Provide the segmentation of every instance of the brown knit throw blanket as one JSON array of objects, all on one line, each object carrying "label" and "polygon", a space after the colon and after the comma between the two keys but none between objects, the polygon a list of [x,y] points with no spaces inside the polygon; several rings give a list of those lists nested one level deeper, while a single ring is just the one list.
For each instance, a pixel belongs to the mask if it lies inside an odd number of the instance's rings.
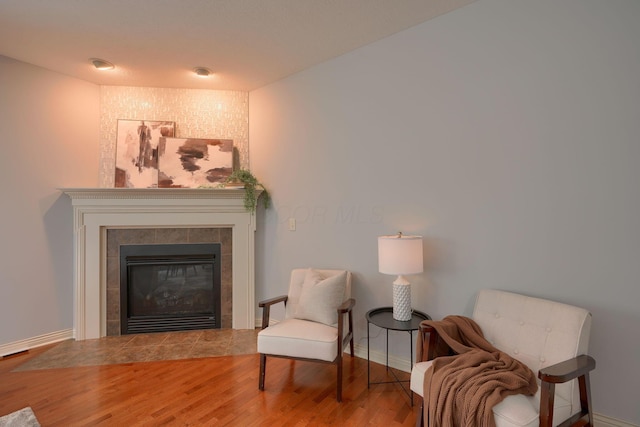
[{"label": "brown knit throw blanket", "polygon": [[449,316],[440,321],[426,321],[422,322],[435,328],[440,337],[455,355],[436,357],[431,367],[426,371],[424,381],[424,417],[428,427],[496,427],[492,407],[509,395],[518,394],[534,395],[537,389],[536,376],[527,366],[494,347],[485,339],[479,326],[472,319],[461,316]]}]

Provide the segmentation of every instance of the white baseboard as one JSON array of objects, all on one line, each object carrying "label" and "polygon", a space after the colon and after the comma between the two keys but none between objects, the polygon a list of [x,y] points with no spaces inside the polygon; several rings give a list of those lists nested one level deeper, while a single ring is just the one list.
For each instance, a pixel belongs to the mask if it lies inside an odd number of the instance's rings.
[{"label": "white baseboard", "polygon": [[51,344],[65,340],[74,338],[73,329],[65,329],[67,330],[58,331],[18,341],[11,343],[0,345],[0,357],[2,357],[42,346]]},{"label": "white baseboard", "polygon": [[[396,356],[390,355],[389,358],[389,366],[399,370],[407,373],[411,372],[411,366],[410,361]],[[369,360],[382,365],[386,365],[386,354],[383,352],[371,350]],[[363,359],[367,360],[367,349],[366,345],[356,344],[354,346],[354,352],[356,356]]]},{"label": "white baseboard", "polygon": [[594,413],[594,427],[640,427],[640,426],[610,417],[599,414]]}]

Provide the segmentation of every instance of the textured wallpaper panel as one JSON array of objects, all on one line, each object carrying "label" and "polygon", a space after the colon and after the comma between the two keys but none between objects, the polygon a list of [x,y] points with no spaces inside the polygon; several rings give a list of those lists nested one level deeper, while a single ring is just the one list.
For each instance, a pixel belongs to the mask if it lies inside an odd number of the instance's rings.
[{"label": "textured wallpaper panel", "polygon": [[100,160],[100,187],[114,187],[117,123],[118,119],[172,121],[176,122],[176,137],[185,138],[207,138],[232,139],[239,152],[240,165],[245,168],[249,168],[248,137],[248,93],[239,91],[223,91],[191,89],[148,88],[142,87],[101,86]]}]

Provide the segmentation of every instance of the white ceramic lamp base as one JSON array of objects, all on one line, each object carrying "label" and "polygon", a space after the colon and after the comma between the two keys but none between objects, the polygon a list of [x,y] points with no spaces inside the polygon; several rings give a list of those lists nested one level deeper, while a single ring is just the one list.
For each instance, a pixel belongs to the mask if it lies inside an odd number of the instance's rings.
[{"label": "white ceramic lamp base", "polygon": [[394,282],[393,287],[393,319],[400,321],[410,321],[412,316],[411,301],[411,287],[409,283],[398,283]]}]

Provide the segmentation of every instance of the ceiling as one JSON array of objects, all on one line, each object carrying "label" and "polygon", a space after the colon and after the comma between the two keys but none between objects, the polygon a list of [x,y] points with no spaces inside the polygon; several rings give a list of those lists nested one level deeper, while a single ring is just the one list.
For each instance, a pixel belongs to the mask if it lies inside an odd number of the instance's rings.
[{"label": "ceiling", "polygon": [[[108,85],[235,90],[250,91],[470,3],[475,0],[128,0],[0,0],[0,54],[97,84]],[[110,71],[97,71],[87,59],[96,57],[112,62],[117,67]],[[200,66],[210,68],[214,74],[206,79],[196,77],[192,69]]]}]

